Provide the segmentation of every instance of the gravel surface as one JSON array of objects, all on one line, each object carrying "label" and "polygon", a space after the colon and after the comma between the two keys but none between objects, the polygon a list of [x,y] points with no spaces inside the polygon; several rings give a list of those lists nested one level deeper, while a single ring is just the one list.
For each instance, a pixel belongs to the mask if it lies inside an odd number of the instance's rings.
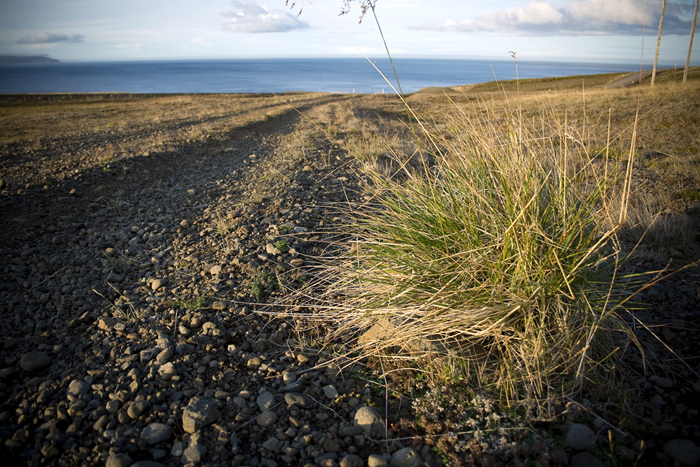
[{"label": "gravel surface", "polygon": [[[28,183],[18,192],[5,191],[2,200],[3,214],[0,299],[2,347],[0,436],[7,465],[272,465],[362,466],[372,454],[386,462],[391,459],[384,447],[364,434],[383,435],[362,419],[354,421],[360,408],[381,421],[377,412],[361,403],[363,385],[336,372],[313,369],[324,356],[296,342],[293,323],[269,320],[253,313],[255,299],[278,293],[270,279],[280,275],[304,276],[304,265],[322,236],[313,232],[328,219],[332,203],[359,197],[353,161],[321,137],[309,151],[297,151],[285,142],[295,134],[308,132],[298,114],[288,113],[235,131],[225,140],[187,144],[173,152],[130,155],[102,169],[68,170],[56,166],[60,180],[50,186]],[[19,184],[16,171],[11,184]]]}]

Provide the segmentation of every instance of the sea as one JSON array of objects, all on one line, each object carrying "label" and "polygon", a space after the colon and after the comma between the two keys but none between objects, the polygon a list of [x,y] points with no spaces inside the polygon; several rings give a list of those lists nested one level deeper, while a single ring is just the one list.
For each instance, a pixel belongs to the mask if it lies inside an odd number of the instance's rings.
[{"label": "sea", "polygon": [[[0,94],[33,93],[270,93],[291,92],[295,91],[345,93],[393,93],[392,88],[366,59],[296,59],[283,59],[173,60],[165,61],[98,62],[63,62],[54,64],[0,65]],[[427,87],[445,87],[516,78],[516,63],[512,60],[396,59],[394,63],[403,93],[411,93]],[[629,64],[544,62],[519,60],[517,64],[517,76],[521,79],[638,71],[640,66]],[[395,77],[388,59],[371,60],[396,88]]]}]

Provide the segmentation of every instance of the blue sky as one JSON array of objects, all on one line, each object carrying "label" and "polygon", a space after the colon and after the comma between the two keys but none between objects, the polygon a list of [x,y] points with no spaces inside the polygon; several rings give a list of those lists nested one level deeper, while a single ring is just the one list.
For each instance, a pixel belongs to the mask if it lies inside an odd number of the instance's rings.
[{"label": "blue sky", "polygon": [[[339,16],[343,0],[298,0],[292,10],[280,0],[0,0],[0,55],[44,55],[64,61],[96,61],[215,58],[358,57],[360,52],[322,15],[327,16],[370,57],[383,56],[383,46],[373,17],[369,16],[359,25],[360,6],[353,2],[349,15]],[[647,63],[653,59],[662,0],[642,0],[492,0],[488,1],[448,0],[378,0],[376,12],[394,57],[417,57],[509,59],[508,51],[516,51],[519,60],[540,60],[617,63],[639,63],[642,47],[642,24],[646,25],[644,48]],[[695,0],[668,0],[659,62],[667,65],[684,66]],[[700,40],[698,36],[692,61],[695,65],[700,62]]]}]

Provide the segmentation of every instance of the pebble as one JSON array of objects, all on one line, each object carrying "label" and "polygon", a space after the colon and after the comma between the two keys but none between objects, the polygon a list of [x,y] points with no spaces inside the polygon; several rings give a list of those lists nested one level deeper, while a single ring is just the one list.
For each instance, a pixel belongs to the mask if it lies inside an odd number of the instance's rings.
[{"label": "pebble", "polygon": [[190,446],[183,451],[182,460],[182,464],[194,463],[198,463],[202,461],[207,451],[206,446],[199,444],[194,445]]},{"label": "pebble", "polygon": [[135,401],[130,404],[127,410],[127,414],[133,419],[135,419],[139,417],[151,406],[150,402],[146,400],[140,401]]},{"label": "pebble", "polygon": [[47,367],[51,364],[51,359],[46,353],[39,351],[33,351],[23,354],[20,360],[20,366],[22,370],[29,373],[37,371]]},{"label": "pebble", "polygon": [[160,366],[158,372],[164,381],[169,381],[175,376],[177,376],[177,371],[173,363],[167,363]]},{"label": "pebble", "polygon": [[127,454],[123,453],[117,453],[110,455],[107,459],[106,463],[106,467],[128,467],[132,465],[132,461],[131,457]]},{"label": "pebble", "polygon": [[295,406],[307,409],[313,407],[313,401],[307,396],[303,394],[289,392],[285,394],[285,401],[289,407]]},{"label": "pebble", "polygon": [[90,390],[90,386],[86,382],[79,380],[73,380],[68,387],[67,396],[69,400],[74,400],[80,398],[86,394]]},{"label": "pebble", "polygon": [[418,467],[423,465],[423,461],[417,452],[413,448],[409,447],[405,447],[396,451],[392,455],[392,459],[391,464],[395,467]]},{"label": "pebble", "polygon": [[256,418],[256,422],[259,426],[264,427],[268,427],[272,425],[278,421],[278,416],[276,412],[272,411],[268,411],[261,414]]},{"label": "pebble", "polygon": [[385,436],[385,423],[378,412],[373,408],[368,406],[364,406],[358,409],[354,417],[354,424],[362,429],[364,434],[372,438],[377,438]]},{"label": "pebble", "polygon": [[700,448],[693,441],[682,439],[675,439],[666,443],[663,448],[663,452],[670,457],[681,466],[696,466],[700,465]]},{"label": "pebble", "polygon": [[336,399],[339,397],[339,393],[337,389],[332,385],[327,385],[323,387],[323,391],[325,395],[328,399]]},{"label": "pebble", "polygon": [[383,457],[379,455],[373,454],[371,454],[368,458],[367,463],[368,467],[383,467],[388,466],[388,464],[387,460]]},{"label": "pebble", "polygon": [[151,423],[141,432],[140,439],[144,441],[150,445],[155,445],[168,440],[172,434],[172,428],[168,425],[161,423]]},{"label": "pebble", "polygon": [[340,463],[340,467],[364,467],[365,463],[360,457],[354,454],[348,454],[341,459]]},{"label": "pebble", "polygon": [[256,401],[259,408],[261,412],[269,411],[276,403],[275,396],[270,392],[266,392],[260,395],[259,395]]},{"label": "pebble", "polygon": [[210,424],[219,419],[221,415],[216,405],[216,401],[197,397],[191,399],[184,411],[182,416],[183,430],[189,433],[195,433],[205,426]]},{"label": "pebble", "polygon": [[575,450],[580,451],[589,449],[594,445],[595,439],[595,434],[591,428],[583,424],[573,423],[568,428],[565,438],[565,444]]}]

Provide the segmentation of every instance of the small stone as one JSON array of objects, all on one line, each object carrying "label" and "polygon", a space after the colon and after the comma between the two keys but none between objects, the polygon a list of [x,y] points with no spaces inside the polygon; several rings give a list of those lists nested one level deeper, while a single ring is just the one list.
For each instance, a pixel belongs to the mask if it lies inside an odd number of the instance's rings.
[{"label": "small stone", "polygon": [[354,454],[349,454],[342,458],[340,462],[340,467],[363,467],[364,463],[362,459],[358,456]]},{"label": "small stone", "polygon": [[338,429],[338,435],[342,438],[350,437],[361,434],[363,429],[358,426],[343,426]]},{"label": "small stone", "polygon": [[276,255],[274,256],[281,254],[281,251],[272,244],[271,243],[267,243],[269,244],[266,244],[266,250],[267,254],[272,255]]},{"label": "small stone", "polygon": [[262,447],[267,450],[271,452],[275,453],[279,452],[280,446],[281,448],[282,443],[279,439],[275,438],[270,438],[262,444]]},{"label": "small stone", "polygon": [[388,466],[388,462],[382,457],[378,455],[374,454],[371,454],[368,459],[367,461],[368,467],[384,467]]},{"label": "small stone", "polygon": [[224,310],[227,308],[225,302],[219,300],[212,302],[212,309],[217,310]]},{"label": "small stone", "polygon": [[175,457],[179,457],[183,455],[184,450],[184,446],[182,442],[179,441],[174,443],[171,449],[171,455]]},{"label": "small stone", "polygon": [[182,418],[184,430],[189,433],[194,433],[198,431],[203,427],[208,425],[219,419],[221,415],[216,405],[216,401],[196,397],[191,399],[188,405],[184,410]]},{"label": "small stone", "polygon": [[262,413],[269,410],[275,405],[276,401],[274,395],[270,392],[266,392],[257,397],[256,401],[259,408]]},{"label": "small stone", "polygon": [[50,459],[56,458],[60,456],[61,452],[61,451],[57,446],[49,444],[45,444],[47,445],[42,446],[41,451],[42,454],[45,458]]},{"label": "small stone", "polygon": [[112,317],[103,317],[98,320],[98,327],[103,330],[108,331],[112,331],[114,327],[119,321],[116,319]]},{"label": "small stone", "polygon": [[120,405],[119,401],[115,400],[110,400],[106,405],[106,409],[109,413],[114,414],[118,412]]},{"label": "small stone", "polygon": [[595,441],[595,434],[592,429],[585,425],[576,423],[572,423],[567,432],[565,439],[565,444],[575,450],[580,451],[586,450],[592,447]]},{"label": "small stone", "polygon": [[23,371],[30,373],[44,368],[50,365],[51,359],[46,353],[39,351],[31,351],[21,356],[20,362],[20,366]]},{"label": "small stone", "polygon": [[681,439],[674,439],[665,444],[663,450],[665,454],[682,466],[696,466],[700,465],[700,449],[693,441]]},{"label": "small stone", "polygon": [[94,423],[93,428],[96,431],[100,432],[105,430],[110,421],[110,416],[106,414],[102,416]]},{"label": "small stone", "polygon": [[135,419],[141,416],[150,406],[150,402],[146,400],[140,401],[135,401],[130,404],[128,408],[127,413],[131,419]]},{"label": "small stone", "polygon": [[259,426],[264,427],[268,427],[272,425],[278,421],[278,415],[272,411],[268,411],[263,413],[257,417],[256,422]]},{"label": "small stone", "polygon": [[418,467],[423,465],[423,461],[418,454],[413,448],[408,447],[397,450],[393,453],[391,462],[392,466],[397,467]]},{"label": "small stone", "polygon": [[166,441],[171,438],[172,432],[172,428],[168,425],[161,423],[153,423],[149,425],[141,432],[140,439],[144,441],[150,445],[155,445],[162,442]]},{"label": "small stone", "polygon": [[297,381],[297,376],[293,373],[288,371],[284,371],[282,374],[283,380],[285,385],[288,385],[293,383]]},{"label": "small stone", "polygon": [[163,350],[159,352],[156,358],[156,363],[161,365],[167,363],[171,357],[172,357],[174,352],[172,348],[173,347],[168,347]]},{"label": "small stone", "polygon": [[151,284],[151,289],[155,291],[159,289],[164,286],[167,282],[168,281],[164,278],[158,278],[160,279],[155,279]]},{"label": "small stone", "polygon": [[215,265],[209,271],[211,275],[215,276],[220,274],[222,270],[222,267],[219,265]]},{"label": "small stone", "polygon": [[177,375],[177,371],[173,363],[169,363],[171,362],[161,365],[158,371],[159,375],[166,381],[170,381],[173,377]]},{"label": "small stone", "polygon": [[128,467],[132,464],[132,460],[128,454],[120,453],[116,453],[109,456],[106,462],[106,467]]},{"label": "small stone", "polygon": [[598,459],[590,452],[585,451],[574,454],[571,458],[570,463],[570,467],[602,467],[602,465]]},{"label": "small stone", "polygon": [[182,460],[183,464],[192,463],[200,463],[207,451],[206,446],[199,444],[189,446],[183,453]]},{"label": "small stone", "polygon": [[653,380],[654,384],[659,387],[665,389],[669,389],[674,387],[675,385],[671,379],[664,377],[658,377]]},{"label": "small stone", "polygon": [[250,369],[256,370],[261,366],[262,362],[263,361],[257,356],[252,358],[247,361],[246,366]]},{"label": "small stone", "polygon": [[339,397],[339,393],[337,389],[332,385],[327,385],[323,387],[323,391],[326,397],[330,399],[336,399]]},{"label": "small stone", "polygon": [[78,380],[73,380],[70,384],[67,392],[67,396],[69,400],[73,400],[78,399],[87,394],[90,388],[90,387],[86,382]]},{"label": "small stone", "polygon": [[365,434],[370,437],[380,437],[385,435],[385,424],[379,413],[373,407],[364,406],[357,410],[354,419],[354,424],[360,427]]},{"label": "small stone", "polygon": [[289,392],[285,394],[285,401],[289,407],[296,406],[307,409],[313,407],[313,401],[307,396],[303,394]]}]

